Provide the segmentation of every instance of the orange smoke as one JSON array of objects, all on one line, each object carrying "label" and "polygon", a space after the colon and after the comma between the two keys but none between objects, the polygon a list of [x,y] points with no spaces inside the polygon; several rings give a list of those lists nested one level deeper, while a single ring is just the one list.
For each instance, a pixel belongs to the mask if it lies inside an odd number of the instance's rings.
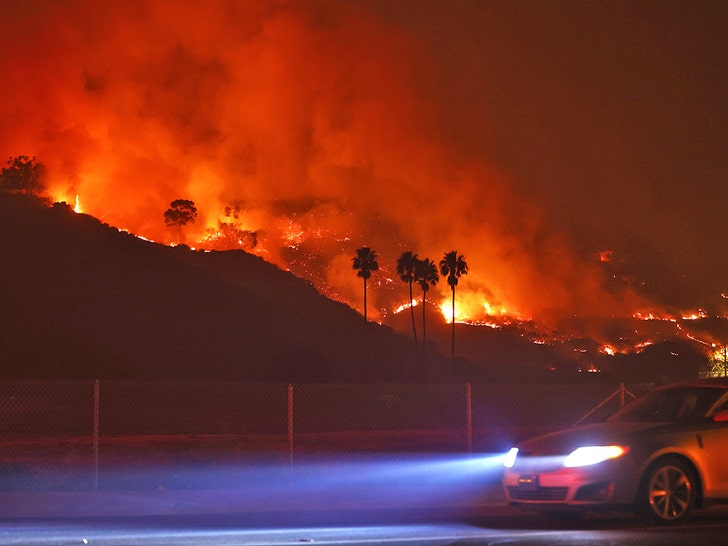
[{"label": "orange smoke", "polygon": [[[200,212],[197,221],[182,231],[190,247],[244,248],[308,278],[328,294],[361,308],[361,285],[350,265],[355,248],[366,244],[377,251],[382,268],[369,293],[372,309],[392,310],[406,301],[406,289],[394,273],[394,262],[404,249],[439,262],[444,252],[457,249],[471,267],[456,289],[461,316],[478,320],[490,314],[536,317],[544,313],[630,316],[640,303],[632,292],[607,290],[599,261],[581,260],[535,205],[510,191],[507,177],[494,166],[457,154],[438,132],[438,106],[427,99],[440,74],[427,51],[410,36],[386,24],[357,3],[129,1],[29,3],[20,1],[5,4],[0,29],[0,69],[9,83],[0,90],[0,155],[34,155],[48,166],[51,198],[74,203],[77,194],[84,211],[110,224],[159,242],[176,242],[176,232],[165,227],[163,214],[173,199],[192,199]],[[443,279],[427,296],[437,304],[449,302],[450,289]]]}]

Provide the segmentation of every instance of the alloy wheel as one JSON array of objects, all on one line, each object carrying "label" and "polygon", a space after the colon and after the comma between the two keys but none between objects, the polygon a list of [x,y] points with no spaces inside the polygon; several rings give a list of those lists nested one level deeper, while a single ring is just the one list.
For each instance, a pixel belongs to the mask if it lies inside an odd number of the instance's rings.
[{"label": "alloy wheel", "polygon": [[674,462],[670,462],[656,466],[650,476],[647,489],[648,501],[653,516],[659,521],[666,523],[675,522],[684,518],[692,508],[695,494],[692,479],[689,471],[681,464]]}]

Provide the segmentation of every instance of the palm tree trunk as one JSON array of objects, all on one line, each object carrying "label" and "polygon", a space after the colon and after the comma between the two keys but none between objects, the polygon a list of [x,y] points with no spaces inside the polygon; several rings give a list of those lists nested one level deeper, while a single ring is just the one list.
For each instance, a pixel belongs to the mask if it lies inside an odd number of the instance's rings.
[{"label": "palm tree trunk", "polygon": [[411,317],[415,347],[418,348],[418,344],[416,328],[414,312],[413,303],[412,283],[410,280],[409,284],[410,306],[411,313]]},{"label": "palm tree trunk", "polygon": [[454,321],[455,315],[455,288],[453,284],[452,291],[452,319],[451,324],[452,328],[451,345],[451,356],[452,364],[454,367],[455,353],[455,319]]},{"label": "palm tree trunk", "polygon": [[423,289],[423,299],[422,306],[423,310],[422,314],[423,322],[423,342],[422,365],[421,378],[424,380],[426,376],[426,313],[426,293]]},{"label": "palm tree trunk", "polygon": [[423,353],[427,352],[426,351],[426,311],[425,313],[426,305],[426,294],[427,293],[423,292],[423,310],[422,314],[423,322]]},{"label": "palm tree trunk", "polygon": [[363,354],[368,355],[368,331],[367,308],[367,288],[366,277],[364,277],[364,313],[363,336]]}]

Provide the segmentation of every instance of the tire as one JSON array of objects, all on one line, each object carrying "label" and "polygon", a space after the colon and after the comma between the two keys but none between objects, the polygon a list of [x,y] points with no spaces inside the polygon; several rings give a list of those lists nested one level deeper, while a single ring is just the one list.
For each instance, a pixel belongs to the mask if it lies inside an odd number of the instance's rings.
[{"label": "tire", "polygon": [[693,509],[698,493],[698,486],[694,471],[685,463],[675,457],[666,457],[655,462],[645,473],[637,504],[637,513],[646,516],[661,524],[672,524],[680,522],[686,519]]}]

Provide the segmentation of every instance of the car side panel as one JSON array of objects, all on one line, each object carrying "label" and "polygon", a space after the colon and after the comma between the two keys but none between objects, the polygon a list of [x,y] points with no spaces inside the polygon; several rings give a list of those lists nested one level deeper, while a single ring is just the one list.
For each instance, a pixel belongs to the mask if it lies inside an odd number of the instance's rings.
[{"label": "car side panel", "polygon": [[649,466],[656,460],[663,456],[672,455],[682,456],[691,462],[697,469],[703,488],[703,497],[708,498],[728,498],[728,465],[725,457],[728,452],[728,424],[709,422],[683,427],[679,430],[668,433],[658,435],[648,441],[645,446],[644,461],[640,474],[644,474]]},{"label": "car side panel", "polygon": [[704,494],[705,498],[728,499],[728,423],[713,423],[697,433],[699,442],[702,446],[700,461],[703,475]]}]

